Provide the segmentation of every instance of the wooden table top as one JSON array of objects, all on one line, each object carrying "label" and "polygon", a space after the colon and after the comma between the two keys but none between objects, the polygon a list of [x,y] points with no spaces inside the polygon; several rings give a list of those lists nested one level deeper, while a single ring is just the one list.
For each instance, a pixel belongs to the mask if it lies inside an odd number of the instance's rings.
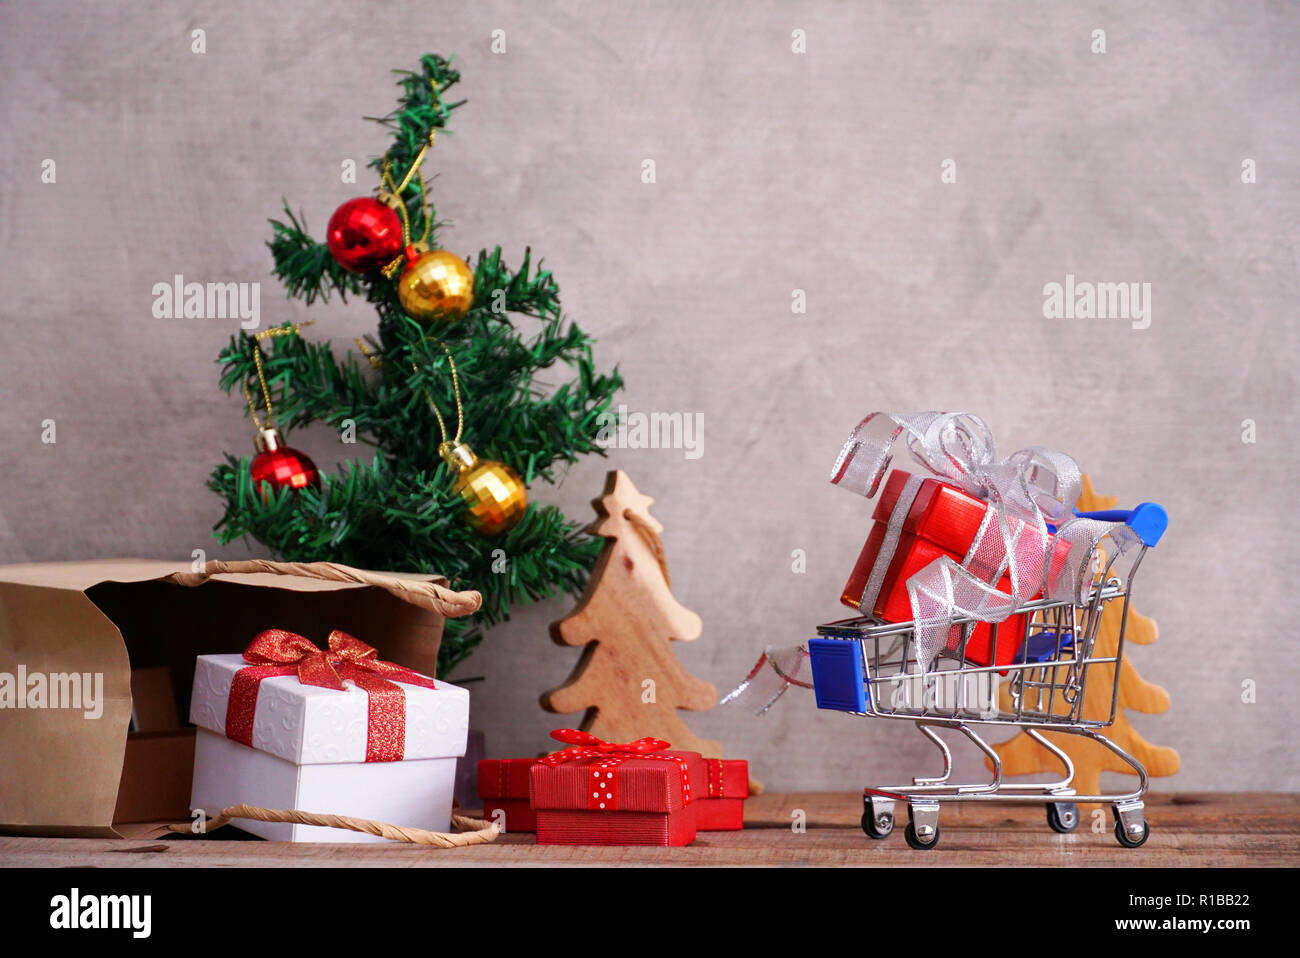
[{"label": "wooden table top", "polygon": [[[955,866],[1218,866],[1293,867],[1300,863],[1300,793],[1159,793],[1148,796],[1146,810],[1151,829],[1149,841],[1139,849],[1123,849],[1114,838],[1109,808],[1098,832],[1087,809],[1076,832],[1062,836],[1048,829],[1041,806],[965,803],[942,806],[939,847],[930,851],[914,851],[904,842],[901,820],[894,834],[881,841],[870,840],[860,829],[861,794],[847,793],[765,793],[747,801],[744,831],[701,833],[693,845],[683,848],[536,846],[532,834],[505,835],[493,844],[448,850],[400,844],[295,844],[188,837],[143,841],[0,836],[0,866],[70,867],[321,866],[593,866],[597,865],[850,866],[944,865]],[[806,831],[792,831],[796,809],[806,813]]]}]

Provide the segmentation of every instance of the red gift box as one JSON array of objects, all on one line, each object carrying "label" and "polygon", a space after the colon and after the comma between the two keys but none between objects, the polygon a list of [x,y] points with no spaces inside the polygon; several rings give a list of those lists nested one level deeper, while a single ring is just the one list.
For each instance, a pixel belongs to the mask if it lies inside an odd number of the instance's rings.
[{"label": "red gift box", "polygon": [[[529,758],[485,759],[478,762],[478,793],[483,802],[483,818],[490,820],[500,820],[507,832],[536,832],[536,816],[529,799],[530,770],[540,760]],[[704,779],[703,794],[696,795],[696,831],[743,829],[743,804],[749,794],[748,766],[746,760],[703,759]]]},{"label": "red gift box", "polygon": [[587,747],[564,749],[540,761],[530,769],[530,799],[536,815],[537,844],[682,846],[694,841],[697,829],[695,793],[706,780],[702,757],[696,752],[665,750],[668,743],[647,738],[623,745],[611,745],[584,733],[564,729],[562,741],[592,743]]},{"label": "red gift box", "polygon": [[704,758],[703,762],[704,772],[704,786],[695,794],[697,831],[736,830],[743,828],[743,804],[749,793],[748,761]]},{"label": "red gift box", "polygon": [[502,816],[500,820],[507,832],[534,832],[536,828],[536,817],[529,800],[530,770],[539,760],[535,758],[512,758],[508,759],[485,759],[478,762],[478,793],[484,804],[483,818],[497,821],[494,817],[499,810]]},{"label": "red gift box", "polygon": [[[913,618],[906,581],[944,554],[961,563],[979,535],[989,504],[937,479],[922,479],[904,518],[896,549],[885,561],[889,562],[870,613],[884,622],[903,622]],[[861,610],[862,596],[886,541],[889,520],[910,477],[908,473],[896,469],[889,474],[873,511],[874,524],[841,596],[843,604]],[[975,623],[965,648],[965,659],[978,665],[1006,665],[1014,660],[1024,635],[1025,615],[1016,614],[997,624],[996,659],[991,653],[994,631],[990,623]],[[1053,541],[1052,570],[1055,575],[1068,554],[1068,543]],[[948,652],[960,652],[963,628],[954,626],[945,646]],[[1011,595],[1011,578],[1005,573],[996,584],[996,589]],[[1036,536],[1024,536],[1024,549],[1037,551]],[[995,561],[1000,560],[1000,548],[993,550]],[[989,534],[1001,539],[997,530],[990,530]],[[973,564],[970,569],[978,575],[981,571]],[[1037,559],[1027,553],[1022,560]]]}]

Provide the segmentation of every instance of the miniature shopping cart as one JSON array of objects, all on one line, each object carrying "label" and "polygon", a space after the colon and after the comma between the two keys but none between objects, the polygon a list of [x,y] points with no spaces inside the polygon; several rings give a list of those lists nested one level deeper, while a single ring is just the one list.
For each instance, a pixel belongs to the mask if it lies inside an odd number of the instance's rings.
[{"label": "miniature shopping cart", "polygon": [[[819,637],[808,642],[818,706],[865,716],[910,720],[941,750],[944,772],[937,778],[914,778],[910,785],[865,787],[862,829],[875,840],[893,833],[896,801],[908,803],[907,843],[914,849],[934,849],[939,839],[939,809],[942,802],[1015,802],[1044,804],[1051,829],[1068,833],[1077,826],[1079,801],[1112,804],[1116,838],[1125,847],[1140,847],[1150,834],[1142,803],[1149,779],[1143,764],[1099,731],[1114,724],[1127,621],[1134,579],[1147,549],[1155,545],[1167,527],[1167,516],[1160,506],[1148,502],[1134,509],[1079,513],[1080,517],[1127,523],[1141,545],[1123,581],[1112,573],[1117,556],[1111,555],[1099,573],[1084,605],[1041,599],[1022,605],[1019,629],[992,627],[990,666],[972,664],[965,653],[976,622],[969,618],[953,618],[948,648],[925,669],[918,660],[914,622],[884,623],[868,617],[847,619],[818,626]],[[1069,756],[1043,735],[1044,731],[1077,735],[1099,743],[1130,765],[1138,777],[1137,789],[1125,794],[1078,795],[1072,787],[1074,768]],[[976,725],[1015,726],[1056,757],[1064,767],[1065,777],[1048,784],[1004,783],[999,755],[971,726]],[[963,733],[992,762],[993,780],[980,784],[953,784],[950,748],[935,730],[945,728]],[[1123,603],[1114,651],[1096,646],[1103,613],[1111,602]],[[1107,685],[1099,697],[1095,687],[1085,716],[1085,695],[1090,677]],[[1014,643],[1015,657],[997,656],[998,643]]]}]

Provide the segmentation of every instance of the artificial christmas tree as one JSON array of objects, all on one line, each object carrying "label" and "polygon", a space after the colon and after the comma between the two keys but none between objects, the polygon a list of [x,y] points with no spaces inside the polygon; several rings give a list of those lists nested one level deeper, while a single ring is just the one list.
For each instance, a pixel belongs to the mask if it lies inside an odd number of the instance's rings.
[{"label": "artificial christmas tree", "polygon": [[[527,502],[525,487],[539,479],[554,483],[559,466],[599,449],[600,416],[621,384],[619,373],[595,370],[589,337],[562,316],[555,279],[525,252],[518,270],[505,265],[500,248],[480,253],[472,266],[436,244],[439,227],[421,169],[437,134],[462,102],[447,102],[446,93],[460,78],[448,59],[426,54],[416,72],[400,72],[398,108],[379,121],[394,134],[391,148],[369,165],[381,173],[382,192],[346,202],[333,214],[325,243],[308,234],[305,218],[286,209],[286,221],[272,221],[274,270],[289,295],[310,304],[331,295],[364,297],[378,313],[377,333],[339,357],[329,343],[308,341],[294,326],[235,336],[221,355],[221,388],[261,397],[268,425],[286,430],[315,422],[336,428],[344,440],[374,447],[373,458],[352,460],[295,485],[254,482],[248,459],[228,455],[208,483],[227,503],[216,534],[223,543],[248,535],[282,560],[340,562],[369,569],[447,574],[458,586],[483,592],[482,613],[448,627],[440,651],[439,675],[446,675],[516,603],[580,590],[601,546],[556,508]],[[576,378],[535,382],[536,374],[561,362],[573,368]]]},{"label": "artificial christmas tree", "polygon": [[672,748],[702,753],[705,757],[722,757],[721,742],[697,739],[677,714],[678,709],[709,710],[718,701],[715,686],[689,674],[675,657],[670,642],[695,640],[703,630],[699,616],[679,604],[672,595],[661,539],[662,525],[648,513],[653,499],[640,493],[623,471],[610,472],[603,496],[592,502],[600,517],[590,530],[607,541],[579,604],[571,614],[551,627],[556,644],[586,647],[567,683],[541,696],[544,709],[561,714],[587,710],[580,729],[607,741],[623,742],[647,736],[668,741]]}]

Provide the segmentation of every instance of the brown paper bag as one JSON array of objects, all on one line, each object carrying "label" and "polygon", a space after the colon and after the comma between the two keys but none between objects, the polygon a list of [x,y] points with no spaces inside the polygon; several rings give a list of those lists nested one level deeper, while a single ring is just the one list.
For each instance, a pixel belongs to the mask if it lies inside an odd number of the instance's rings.
[{"label": "brown paper bag", "polygon": [[[374,646],[382,657],[433,676],[445,618],[470,614],[480,607],[479,593],[452,591],[445,577],[366,572],[330,563],[210,562],[199,572],[163,560],[107,560],[0,566],[0,832],[61,836],[121,836],[123,823],[188,817],[189,774],[183,763],[193,755],[193,728],[130,732],[132,670],[137,671],[137,691],[148,687],[154,696],[165,694],[154,669],[167,669],[176,715],[187,716],[196,655],[241,652],[258,632],[273,627],[297,632],[321,646],[332,629],[341,629]],[[147,715],[171,714],[165,702],[153,701]]]}]

